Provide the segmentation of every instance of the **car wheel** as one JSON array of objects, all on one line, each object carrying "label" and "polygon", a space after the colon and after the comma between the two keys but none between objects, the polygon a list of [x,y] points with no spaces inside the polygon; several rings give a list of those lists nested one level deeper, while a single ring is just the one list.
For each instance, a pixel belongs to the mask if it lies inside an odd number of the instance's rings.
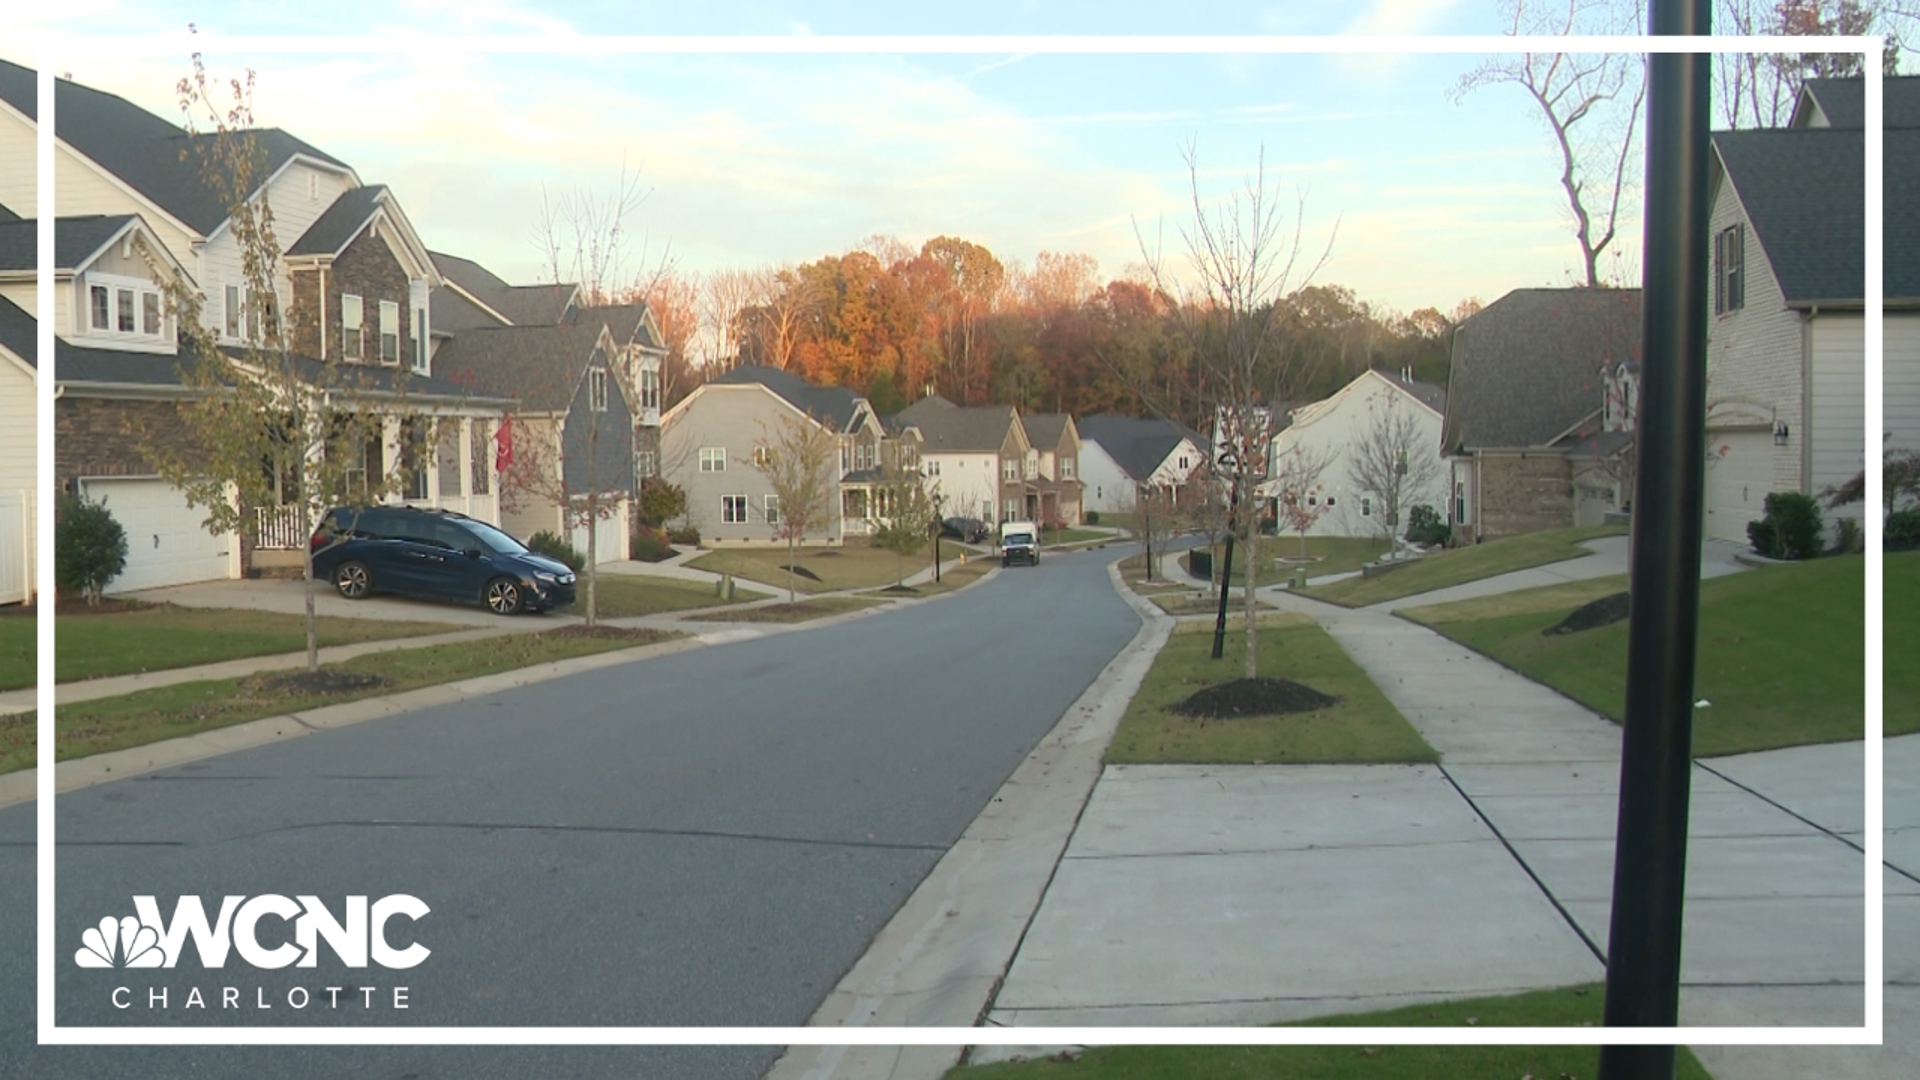
[{"label": "car wheel", "polygon": [[340,594],[350,600],[361,600],[371,594],[371,574],[369,568],[363,563],[356,560],[343,563],[337,569],[334,575],[334,582]]},{"label": "car wheel", "polygon": [[487,607],[496,614],[508,616],[520,613],[524,607],[524,595],[520,583],[508,577],[500,577],[489,582],[485,588],[484,601]]}]

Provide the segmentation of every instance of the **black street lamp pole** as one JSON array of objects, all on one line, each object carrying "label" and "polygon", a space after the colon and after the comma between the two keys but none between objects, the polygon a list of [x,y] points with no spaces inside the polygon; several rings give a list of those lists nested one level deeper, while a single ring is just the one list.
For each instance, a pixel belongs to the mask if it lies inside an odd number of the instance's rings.
[{"label": "black street lamp pole", "polygon": [[944,520],[942,516],[943,497],[936,495],[933,500],[933,505],[935,510],[934,533],[934,567],[936,584],[941,582],[941,548],[940,544],[942,533],[944,529]]},{"label": "black street lamp pole", "polygon": [[[1702,520],[1709,213],[1707,190],[1710,68],[1705,54],[1656,54],[1649,57],[1649,74],[1643,288],[1643,356],[1638,438],[1639,463],[1630,550],[1631,594],[1625,720],[1604,1016],[1608,1027],[1673,1027],[1678,1021]],[[1671,1080],[1675,1065],[1674,1046],[1603,1046],[1600,1080]],[[1709,0],[1652,0],[1649,28],[1654,35],[1710,34]]]},{"label": "black street lamp pole", "polygon": [[1232,489],[1220,581],[1220,592],[1216,622],[1211,652],[1211,659],[1223,659],[1227,616],[1237,522],[1239,479],[1236,475]]}]

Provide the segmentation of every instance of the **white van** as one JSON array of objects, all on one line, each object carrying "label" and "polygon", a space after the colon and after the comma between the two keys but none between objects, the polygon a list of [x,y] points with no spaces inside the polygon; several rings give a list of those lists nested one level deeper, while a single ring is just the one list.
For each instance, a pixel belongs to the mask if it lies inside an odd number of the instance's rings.
[{"label": "white van", "polygon": [[1025,562],[1036,567],[1039,560],[1038,528],[1034,523],[1029,521],[1007,521],[1000,526],[1000,550],[1003,566],[1010,566],[1017,562]]}]

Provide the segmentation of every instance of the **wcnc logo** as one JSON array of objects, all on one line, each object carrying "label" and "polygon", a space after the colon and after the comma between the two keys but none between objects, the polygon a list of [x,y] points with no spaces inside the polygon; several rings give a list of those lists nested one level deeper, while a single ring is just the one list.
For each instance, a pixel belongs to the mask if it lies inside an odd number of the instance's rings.
[{"label": "wcnc logo", "polygon": [[[82,968],[174,968],[190,938],[203,968],[223,968],[231,951],[246,963],[260,969],[316,968],[319,944],[322,940],[346,968],[366,968],[371,963],[390,969],[407,969],[421,964],[432,951],[416,942],[397,949],[388,942],[387,926],[396,916],[416,921],[431,912],[426,904],[410,894],[391,894],[370,902],[367,896],[348,896],[338,917],[313,894],[291,898],[276,894],[224,897],[216,918],[210,921],[199,896],[183,896],[177,900],[171,920],[163,919],[154,896],[133,896],[137,917],[107,918],[84,931],[74,961]],[[268,948],[259,941],[260,923],[269,918],[292,924],[292,939]]]}]

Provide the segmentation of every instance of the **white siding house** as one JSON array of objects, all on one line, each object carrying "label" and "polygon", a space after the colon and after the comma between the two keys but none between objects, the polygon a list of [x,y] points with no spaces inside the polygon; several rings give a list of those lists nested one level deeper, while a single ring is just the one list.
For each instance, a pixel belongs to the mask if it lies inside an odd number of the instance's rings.
[{"label": "white siding house", "polygon": [[[1388,528],[1383,507],[1375,505],[1376,497],[1364,490],[1352,471],[1357,447],[1375,434],[1376,425],[1406,416],[1417,429],[1420,452],[1429,459],[1427,471],[1435,480],[1424,488],[1403,493],[1402,533],[1405,513],[1413,506],[1430,505],[1445,519],[1448,471],[1440,447],[1445,395],[1441,388],[1370,369],[1325,400],[1294,410],[1290,425],[1273,437],[1271,463],[1294,451],[1328,462],[1319,482],[1320,492],[1307,498],[1326,509],[1307,534],[1359,537],[1384,535]],[[1277,466],[1269,465],[1269,475],[1275,474]]]},{"label": "white siding house", "polygon": [[25,602],[33,598],[35,574],[34,516],[36,512],[36,372],[33,360],[33,318],[9,300],[0,299],[0,605]]}]

